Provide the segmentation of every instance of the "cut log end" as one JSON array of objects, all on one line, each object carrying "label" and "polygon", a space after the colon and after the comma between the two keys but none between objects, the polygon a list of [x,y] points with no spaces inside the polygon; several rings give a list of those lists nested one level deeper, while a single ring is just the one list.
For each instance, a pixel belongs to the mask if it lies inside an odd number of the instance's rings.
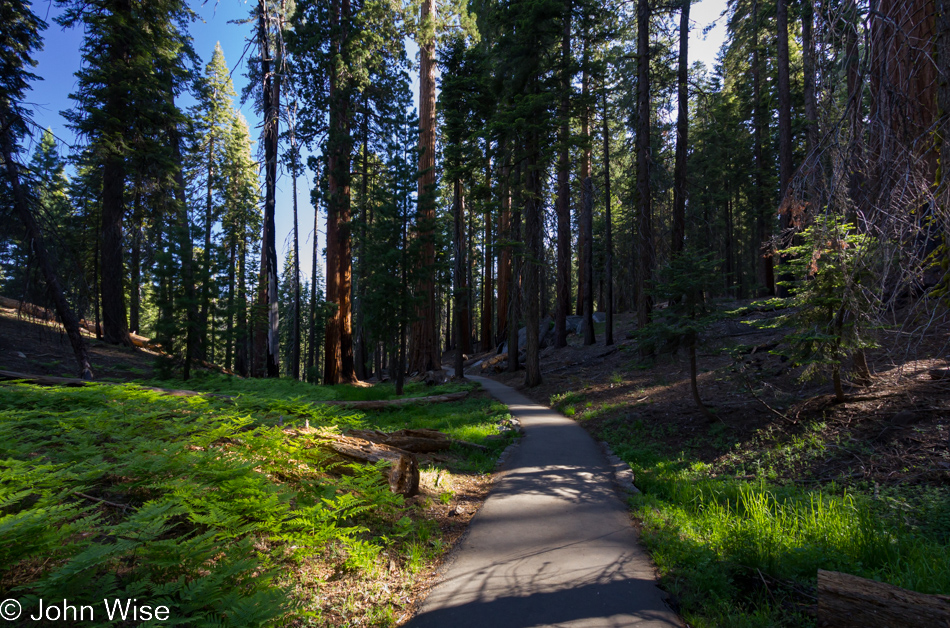
[{"label": "cut log end", "polygon": [[418,494],[420,478],[417,459],[412,453],[386,445],[351,436],[340,436],[328,434],[318,434],[319,446],[331,454],[331,459],[335,458],[339,462],[350,463],[375,464],[382,461],[389,463],[383,472],[385,478],[392,492],[409,497]]}]

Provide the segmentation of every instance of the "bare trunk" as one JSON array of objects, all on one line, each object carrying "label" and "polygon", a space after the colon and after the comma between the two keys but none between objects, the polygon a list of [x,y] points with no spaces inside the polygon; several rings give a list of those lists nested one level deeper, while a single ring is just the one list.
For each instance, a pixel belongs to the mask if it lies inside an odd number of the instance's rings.
[{"label": "bare trunk", "polygon": [[[588,103],[590,78],[588,68],[589,64],[588,35],[585,31],[584,37],[583,49],[582,100],[584,104],[582,108],[581,137],[583,144],[583,152],[581,162],[580,176],[581,186],[591,176],[591,158],[589,124],[590,114]],[[576,315],[582,316],[584,312],[584,300],[587,293],[585,283],[589,274],[585,266],[588,255],[585,249],[589,237],[586,231],[588,221],[584,214],[586,207],[582,200],[578,221],[578,287]]]},{"label": "bare trunk", "polygon": [[702,400],[699,394],[697,378],[696,345],[695,338],[691,338],[689,343],[690,376],[691,380],[691,393],[694,401],[705,417],[712,418],[713,416]]},{"label": "bare trunk", "polygon": [[[786,206],[791,180],[793,175],[792,152],[791,105],[789,70],[789,58],[787,12],[787,0],[777,0],[776,11],[777,40],[778,108],[778,136],[780,171],[779,181],[780,225],[783,248],[791,243],[789,231],[791,224],[790,208]],[[787,297],[789,293],[787,287],[779,285],[777,289],[778,297]],[[791,279],[785,272],[781,277],[783,283]],[[786,264],[784,255],[781,264]]]},{"label": "bare trunk", "polygon": [[498,231],[500,238],[506,241],[500,248],[498,259],[497,282],[497,319],[495,344],[499,344],[503,341],[507,326],[509,307],[509,300],[512,266],[510,222],[511,224],[510,166],[506,165],[502,167],[502,176],[499,187],[501,196],[501,208]]},{"label": "bare trunk", "polygon": [[593,310],[594,306],[593,295],[594,284],[593,277],[593,208],[594,192],[592,178],[589,176],[582,181],[582,201],[584,226],[583,230],[585,242],[583,247],[584,261],[583,267],[585,274],[583,283],[584,289],[583,309],[584,325],[584,345],[588,346],[595,343],[595,333],[593,319]]},{"label": "bare trunk", "polygon": [[229,247],[228,282],[228,297],[226,315],[225,348],[225,367],[229,370],[233,369],[234,347],[235,290],[236,260],[236,239],[233,235],[230,240]]},{"label": "bare trunk", "polygon": [[[314,202],[314,217],[311,284],[309,322],[309,337],[306,370],[307,382],[316,383],[317,379],[316,371],[317,359],[317,336],[316,332],[317,320],[317,297],[318,285],[317,281],[318,261],[318,230],[319,210],[318,205]],[[319,176],[314,177],[319,180]]]},{"label": "bare trunk", "polygon": [[770,231],[767,227],[767,216],[771,216],[771,211],[767,210],[767,204],[765,192],[763,146],[767,123],[764,114],[761,93],[761,64],[759,39],[758,2],[754,0],[752,8],[753,47],[752,75],[753,83],[753,147],[754,181],[753,203],[755,219],[756,241],[760,248],[757,254],[757,281],[762,288],[760,296],[775,294],[772,247],[769,241]]},{"label": "bare trunk", "polygon": [[[508,293],[508,324],[507,328],[508,348],[508,372],[515,373],[519,367],[519,344],[518,340],[520,305],[519,300],[522,256],[521,252],[512,251],[511,265],[512,269]],[[520,196],[512,206],[510,232],[510,241],[520,241],[521,235],[521,223]],[[521,173],[522,169],[520,164],[516,167],[515,180],[515,187],[521,183]]]},{"label": "bare trunk", "polygon": [[649,287],[652,277],[654,261],[653,248],[651,190],[650,189],[650,128],[651,114],[649,65],[650,61],[649,38],[650,9],[648,0],[640,0],[637,7],[638,21],[638,129],[636,141],[637,151],[638,240],[638,264],[636,280],[637,298],[637,317],[638,325],[641,329],[650,322],[652,310],[652,298],[649,293]]},{"label": "bare trunk", "polygon": [[541,205],[540,173],[538,171],[538,143],[536,138],[532,137],[527,146],[528,157],[525,178],[525,239],[527,250],[525,261],[525,290],[526,358],[525,365],[526,369],[525,382],[526,387],[533,387],[541,384],[539,328],[540,322],[540,282],[543,230],[543,221]]},{"label": "bare trunk", "polygon": [[678,74],[678,109],[674,175],[674,192],[672,226],[672,254],[675,255],[683,251],[685,235],[685,211],[687,188],[687,164],[689,116],[688,101],[688,48],[690,0],[683,0],[680,18]]},{"label": "bare trunk", "polygon": [[[190,227],[186,191],[182,163],[181,138],[177,127],[173,125],[167,130],[172,146],[174,160],[177,165],[174,176],[175,220],[177,224],[182,284],[186,287],[196,286],[195,277],[193,243]],[[184,309],[186,314],[185,331],[185,356],[183,368],[183,379],[188,380],[192,363],[200,360],[199,317],[199,305],[195,295],[186,293],[183,298],[184,303],[175,303],[175,309]],[[170,89],[168,95],[169,100],[173,100],[173,93]]]},{"label": "bare trunk", "polygon": [[136,200],[136,211],[134,211],[134,218],[130,267],[131,275],[130,298],[130,329],[135,333],[141,333],[140,315],[141,303],[141,260],[142,230],[141,219],[138,211],[138,194]]},{"label": "bare trunk", "polygon": [[[297,181],[298,159],[295,131],[295,124],[291,124],[292,177],[293,211],[293,260],[294,314],[291,359],[293,379],[299,381],[300,379],[301,312],[300,266],[299,249],[299,235]],[[293,120],[296,121],[296,101],[293,108]]]},{"label": "bare trunk", "polygon": [[466,308],[465,302],[466,298],[464,282],[465,262],[464,223],[464,199],[461,188],[461,181],[457,178],[454,183],[454,270],[453,274],[454,294],[456,348],[455,355],[455,378],[464,378],[463,365],[464,360],[463,353],[467,332],[465,318],[462,313]]},{"label": "bare trunk", "polygon": [[[438,308],[436,303],[434,279],[435,255],[433,223],[435,219],[435,188],[436,80],[435,40],[420,43],[420,140],[417,229],[423,241],[423,264],[426,276],[417,289],[423,301],[417,313],[417,320],[413,325],[413,343],[409,370],[423,372],[441,367],[441,358],[438,328]],[[422,0],[420,12],[420,23],[427,26],[436,19],[436,0]]]},{"label": "bare trunk", "polygon": [[570,180],[570,115],[571,75],[570,71],[571,55],[571,18],[572,4],[571,0],[565,0],[561,52],[561,86],[562,91],[560,109],[561,124],[559,141],[560,149],[557,178],[558,182],[557,213],[557,273],[554,346],[559,348],[567,346],[566,319],[570,311],[571,289],[571,267]]},{"label": "bare trunk", "polygon": [[236,327],[235,368],[236,372],[243,377],[247,377],[249,373],[249,362],[248,347],[250,339],[248,331],[247,310],[247,293],[246,280],[247,270],[246,265],[247,243],[247,226],[242,219],[241,239],[239,243],[237,278],[237,298]]},{"label": "bare trunk", "polygon": [[276,239],[275,228],[277,159],[279,132],[279,81],[272,72],[271,65],[272,60],[269,42],[268,22],[270,18],[266,1],[260,0],[258,32],[261,60],[264,123],[263,138],[265,153],[265,190],[263,220],[262,255],[260,271],[259,302],[261,314],[257,322],[255,364],[263,358],[267,377],[279,377],[278,295]]},{"label": "bare trunk", "polygon": [[[482,294],[481,327],[479,337],[481,351],[485,351],[493,346],[492,328],[494,283],[493,270],[494,245],[492,230],[492,219],[491,204],[486,202],[484,210],[484,235],[482,281]],[[489,191],[488,195],[490,199],[491,166],[489,162],[486,166],[486,186]]]},{"label": "bare trunk", "polygon": [[202,256],[202,264],[203,270],[201,294],[201,307],[199,320],[202,355],[202,359],[209,359],[208,353],[209,339],[209,316],[212,274],[211,263],[211,250],[213,219],[213,191],[214,169],[213,157],[214,149],[213,132],[209,140],[207,163],[206,197],[204,223],[204,248]]},{"label": "bare trunk", "polygon": [[806,153],[810,155],[817,147],[818,141],[818,116],[816,96],[815,53],[815,48],[813,32],[814,22],[814,6],[810,0],[802,3],[802,41],[803,75],[804,83],[803,90],[806,125]]},{"label": "bare trunk", "polygon": [[613,253],[612,230],[611,198],[610,159],[609,122],[606,88],[603,95],[603,134],[605,181],[604,181],[606,245],[605,263],[606,285],[606,319],[605,346],[614,345],[613,332],[614,301],[613,296]]}]

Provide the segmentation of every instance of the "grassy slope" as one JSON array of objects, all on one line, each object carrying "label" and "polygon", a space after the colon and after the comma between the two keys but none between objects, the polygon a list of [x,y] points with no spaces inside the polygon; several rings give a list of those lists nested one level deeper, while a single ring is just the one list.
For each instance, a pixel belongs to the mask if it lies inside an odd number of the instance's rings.
[{"label": "grassy slope", "polygon": [[[435,406],[416,406],[367,414],[315,405],[312,398],[387,398],[392,390],[324,388],[288,382],[240,381],[217,377],[200,380],[196,389],[240,394],[235,400],[169,397],[131,385],[54,388],[0,384],[0,558],[0,593],[19,598],[27,609],[41,598],[96,605],[96,625],[105,625],[101,599],[134,597],[171,607],[172,619],[188,619],[195,625],[388,625],[408,607],[413,578],[446,548],[442,533],[417,500],[411,504],[388,491],[375,468],[356,469],[353,475],[330,474],[325,456],[307,439],[289,437],[283,429],[298,422],[333,430],[354,426],[393,429],[406,426],[439,428],[458,438],[480,442],[508,415],[504,407],[479,398]],[[505,441],[486,440],[490,455],[454,451],[455,467],[443,472],[487,473]]]},{"label": "grassy slope", "polygon": [[[950,492],[945,488],[907,485],[842,487],[835,484],[801,484],[775,481],[773,465],[786,465],[799,458],[825,455],[823,442],[807,434],[771,451],[758,451],[752,443],[738,444],[718,465],[699,461],[688,451],[693,442],[683,439],[679,452],[664,444],[663,426],[630,419],[629,410],[619,415],[612,406],[594,407],[576,392],[552,396],[551,403],[567,415],[576,417],[631,465],[642,494],[631,499],[631,507],[642,524],[642,538],[662,574],[664,587],[673,594],[685,619],[694,627],[732,627],[813,626],[817,569],[838,570],[886,582],[925,593],[950,594]],[[723,424],[710,428],[710,437],[729,438]],[[738,459],[751,475],[732,476]]]}]

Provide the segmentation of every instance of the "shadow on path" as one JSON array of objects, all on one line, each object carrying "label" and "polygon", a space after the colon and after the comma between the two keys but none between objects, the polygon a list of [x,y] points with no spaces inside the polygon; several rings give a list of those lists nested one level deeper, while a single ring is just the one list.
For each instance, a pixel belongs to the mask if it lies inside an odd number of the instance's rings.
[{"label": "shadow on path", "polygon": [[588,434],[573,421],[531,401],[507,386],[481,378],[474,378],[521,420],[526,434],[506,465],[506,471],[470,525],[469,531],[440,573],[441,578],[408,626],[412,628],[460,628],[469,627],[516,628],[540,626],[669,628],[684,625],[664,603],[665,595],[657,588],[652,563],[639,545],[626,508],[613,489],[611,474],[600,450]]}]

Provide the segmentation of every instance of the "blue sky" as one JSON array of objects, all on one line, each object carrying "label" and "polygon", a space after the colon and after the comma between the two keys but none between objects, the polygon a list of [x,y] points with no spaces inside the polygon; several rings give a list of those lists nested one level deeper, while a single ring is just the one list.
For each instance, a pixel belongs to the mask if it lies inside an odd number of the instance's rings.
[{"label": "blue sky", "polygon": [[[44,79],[36,82],[26,100],[33,106],[35,122],[42,127],[49,127],[58,138],[67,143],[76,141],[71,131],[67,129],[60,112],[74,106],[69,97],[76,87],[75,73],[81,65],[80,51],[83,35],[81,28],[63,29],[53,22],[53,18],[62,12],[50,0],[33,3],[34,11],[50,25],[44,33],[44,48],[36,57],[39,66],[33,72]],[[220,42],[238,95],[247,82],[244,62],[239,63],[252,29],[252,24],[233,24],[228,22],[246,18],[256,0],[209,0],[203,3],[191,2],[199,18],[190,28],[195,50],[204,65],[210,58],[216,42]],[[725,35],[724,19],[706,37],[702,33],[703,29],[718,18],[725,8],[726,0],[703,0],[691,7],[690,63],[700,59],[711,69]],[[292,230],[292,195],[290,177],[279,175],[278,184],[276,226],[278,252],[282,259],[291,244]],[[306,175],[298,183],[298,204],[301,240],[301,271],[309,277],[311,265],[310,251],[314,217],[309,195],[310,182]],[[253,136],[259,135],[260,120],[249,103],[241,108],[251,127]],[[418,81],[413,74],[413,93],[417,99]],[[324,236],[321,225],[320,246],[324,246]],[[193,101],[182,99],[182,106],[189,106]]]}]

